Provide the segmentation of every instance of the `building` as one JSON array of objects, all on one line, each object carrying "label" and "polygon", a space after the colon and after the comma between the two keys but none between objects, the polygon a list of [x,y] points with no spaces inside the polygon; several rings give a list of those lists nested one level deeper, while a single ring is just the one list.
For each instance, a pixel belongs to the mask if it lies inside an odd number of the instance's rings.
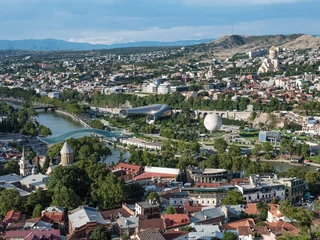
[{"label": "building", "polygon": [[180,171],[179,169],[171,168],[159,167],[155,167],[145,166],[144,171],[144,173],[142,173],[139,175],[133,178],[133,180],[141,182],[148,182],[156,180],[160,180],[166,182],[175,181],[180,175]]},{"label": "building", "polygon": [[188,171],[190,175],[190,176],[195,183],[214,183],[224,181],[229,183],[232,178],[232,174],[230,171],[223,169],[219,169],[208,168],[204,169],[189,169]]},{"label": "building", "polygon": [[185,214],[165,214],[161,217],[164,219],[166,229],[172,229],[177,228],[188,225],[190,224],[190,220],[188,216]]},{"label": "building", "polygon": [[319,122],[320,118],[319,117],[305,116],[304,118],[303,116],[302,129],[303,132],[312,134],[319,135],[320,131],[320,126]]},{"label": "building", "polygon": [[[226,193],[231,190],[236,188],[232,185],[224,185],[226,186],[207,188],[197,188],[199,187],[191,188],[182,188],[181,191],[184,192],[188,192],[188,198],[187,200],[191,201],[192,204],[203,206],[217,206],[221,205],[221,200],[228,194]],[[180,201],[185,202],[186,200],[187,199],[171,198],[170,199],[170,203],[174,201]]]},{"label": "building", "polygon": [[127,234],[131,235],[138,232],[139,217],[131,217],[127,218],[121,217],[117,220],[116,231],[120,236]]},{"label": "building", "polygon": [[280,142],[281,138],[281,136],[279,132],[277,131],[259,131],[259,141],[262,142]]},{"label": "building", "polygon": [[25,177],[20,181],[21,185],[29,191],[31,191],[35,190],[39,188],[41,188],[45,190],[47,189],[46,182],[50,178],[46,175],[44,175],[40,173],[36,174],[29,175]]},{"label": "building", "polygon": [[201,211],[197,212],[195,212],[193,217],[191,218],[192,222],[195,222],[201,224],[215,224],[224,223],[225,221],[225,214],[222,209],[221,207],[206,207],[208,208],[203,208]]},{"label": "building", "polygon": [[54,98],[59,99],[60,95],[60,93],[58,92],[49,92],[48,95],[49,98]]},{"label": "building", "polygon": [[61,156],[61,165],[63,166],[67,166],[73,164],[74,159],[74,155],[73,151],[67,142],[68,141],[65,141],[63,146],[60,152]]},{"label": "building", "polygon": [[25,230],[17,231],[15,230],[11,231],[7,231],[5,235],[5,239],[8,240],[36,240],[34,239],[41,240],[59,240],[62,238],[58,229],[53,229],[51,230]]},{"label": "building", "polygon": [[141,165],[137,165],[120,162],[114,167],[112,171],[118,178],[122,178],[125,180],[129,180],[136,176],[137,176],[143,172],[143,168]]},{"label": "building", "polygon": [[307,185],[303,180],[295,178],[280,178],[278,181],[283,184],[284,184],[285,190],[285,199],[290,201],[291,202],[297,202],[302,200],[304,195],[304,193],[307,189]]},{"label": "building", "polygon": [[158,218],[160,217],[160,205],[155,199],[153,200],[150,199],[142,202],[137,202],[135,205],[135,215],[138,216],[143,216],[147,218],[147,219]]},{"label": "building", "polygon": [[41,219],[46,222],[52,223],[54,228],[57,229],[59,229],[61,234],[65,234],[67,231],[67,213],[66,208],[62,207],[50,206],[52,207],[47,207],[46,209],[41,212]]},{"label": "building", "polygon": [[141,240],[151,240],[149,239],[156,240],[166,240],[162,235],[160,231],[158,229],[152,228],[150,228],[146,230],[139,233],[134,236],[134,239]]},{"label": "building", "polygon": [[262,63],[258,70],[258,74],[263,73],[271,72],[275,72],[279,70],[280,69],[280,65],[279,61],[277,57],[277,50],[273,45],[269,50],[269,57],[264,59],[262,62]]},{"label": "building", "polygon": [[162,150],[163,145],[162,143],[150,142],[137,138],[122,138],[121,140],[120,138],[120,143],[125,144],[129,146],[136,146],[138,148],[144,148],[156,150]]},{"label": "building", "polygon": [[23,147],[23,149],[22,156],[19,163],[20,167],[20,175],[24,177],[25,176],[30,175],[31,171],[30,170],[30,166],[29,161],[26,157],[25,155],[25,151]]},{"label": "building", "polygon": [[103,218],[99,211],[95,208],[87,206],[81,206],[77,208],[71,211],[70,210],[68,215],[69,223],[69,235],[70,237],[81,238],[88,238],[89,234],[98,226],[102,225],[106,225],[106,221]]},{"label": "building", "polygon": [[251,175],[249,179],[251,183],[247,184],[237,184],[235,185],[242,194],[243,196],[243,200],[249,203],[253,202],[266,201],[268,202],[275,198],[279,199],[280,200],[284,200],[285,198],[285,188],[284,184],[278,181],[276,177],[273,178],[269,177],[262,177],[259,175]]}]

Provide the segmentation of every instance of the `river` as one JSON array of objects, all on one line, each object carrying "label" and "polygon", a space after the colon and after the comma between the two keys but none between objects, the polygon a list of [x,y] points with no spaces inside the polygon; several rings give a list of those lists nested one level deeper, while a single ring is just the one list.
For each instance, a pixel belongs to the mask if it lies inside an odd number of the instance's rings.
[{"label": "river", "polygon": [[[80,129],[85,127],[81,124],[81,123],[74,120],[70,117],[64,114],[57,112],[48,111],[46,112],[43,110],[37,110],[38,115],[36,119],[39,123],[47,127],[51,130],[53,136],[59,135],[63,133],[77,129]],[[107,163],[111,164],[112,162],[117,163],[119,158],[120,152],[123,151],[124,153],[124,158],[127,159],[130,157],[130,153],[108,145],[112,153],[112,155],[107,157],[105,161]],[[91,134],[78,134],[71,136],[74,138],[79,138],[84,136],[88,136]],[[17,107],[21,107],[21,105],[14,103],[8,102],[8,104],[9,104],[16,108]]]}]

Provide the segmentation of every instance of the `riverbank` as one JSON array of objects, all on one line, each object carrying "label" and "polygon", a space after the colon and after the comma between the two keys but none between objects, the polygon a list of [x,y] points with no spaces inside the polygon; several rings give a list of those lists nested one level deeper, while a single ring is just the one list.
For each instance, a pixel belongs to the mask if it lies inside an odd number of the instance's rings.
[{"label": "riverbank", "polygon": [[55,110],[56,112],[66,115],[70,117],[75,121],[80,122],[83,126],[87,128],[91,128],[88,124],[78,117],[65,111],[61,110]]}]

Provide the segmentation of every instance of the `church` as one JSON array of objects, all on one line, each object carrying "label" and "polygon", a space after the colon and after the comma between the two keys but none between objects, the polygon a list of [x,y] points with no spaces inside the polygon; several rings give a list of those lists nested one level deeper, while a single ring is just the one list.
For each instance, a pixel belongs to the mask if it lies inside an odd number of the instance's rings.
[{"label": "church", "polygon": [[278,51],[277,51],[276,47],[272,46],[269,50],[269,57],[264,59],[261,65],[258,70],[258,74],[262,73],[273,72],[279,71],[280,66],[279,60],[277,55]]}]

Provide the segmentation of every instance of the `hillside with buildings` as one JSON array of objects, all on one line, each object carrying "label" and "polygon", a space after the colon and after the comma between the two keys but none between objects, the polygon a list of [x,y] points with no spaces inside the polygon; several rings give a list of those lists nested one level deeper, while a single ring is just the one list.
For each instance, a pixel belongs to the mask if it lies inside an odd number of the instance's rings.
[{"label": "hillside with buildings", "polygon": [[[237,53],[244,53],[246,52],[264,48],[269,48],[273,46],[280,46],[294,48],[303,48],[314,47],[318,46],[317,41],[319,41],[318,38],[308,35],[298,34],[294,34],[284,35],[280,34],[278,35],[249,36],[235,35],[227,35],[213,41],[209,43],[188,47],[191,52],[206,53],[212,53],[218,58],[224,58],[231,57]],[[308,41],[304,42],[307,37]]]}]

